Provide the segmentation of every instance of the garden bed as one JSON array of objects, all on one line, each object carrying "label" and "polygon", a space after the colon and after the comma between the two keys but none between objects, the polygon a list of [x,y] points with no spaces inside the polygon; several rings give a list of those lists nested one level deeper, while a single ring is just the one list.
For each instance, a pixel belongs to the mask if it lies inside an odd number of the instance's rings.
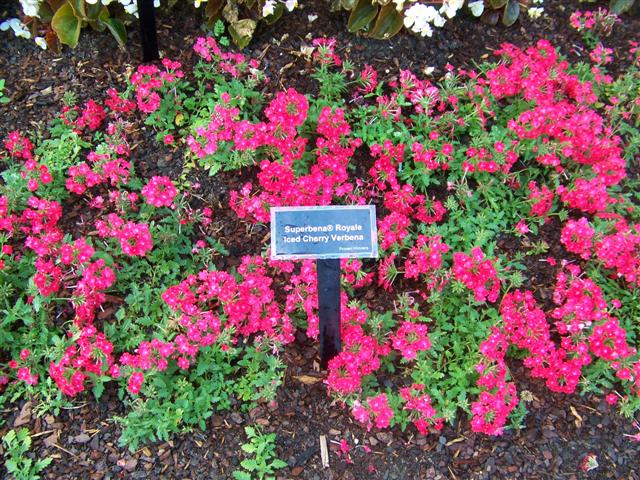
[{"label": "garden bed", "polygon": [[[12,428],[27,427],[33,440],[32,451],[36,458],[54,458],[43,478],[230,478],[245,457],[240,445],[247,443],[246,426],[256,426],[266,433],[277,432],[276,455],[288,465],[278,471],[278,478],[386,478],[640,478],[637,423],[621,416],[604,400],[604,394],[582,396],[549,392],[543,379],[532,379],[521,357],[508,360],[509,371],[528,412],[521,422],[523,429],[509,428],[499,437],[473,432],[467,414],[460,413],[440,430],[421,436],[411,424],[405,429],[365,429],[338,400],[327,395],[326,374],[317,368],[317,344],[299,327],[279,355],[287,370],[272,402],[257,402],[248,411],[240,409],[240,401],[232,397],[229,409],[218,411],[204,422],[206,427],[156,442],[140,441],[130,450],[118,443],[124,430],[112,417],[125,417],[129,411],[117,396],[123,395],[125,383],[107,382],[99,402],[88,391],[60,408],[60,414],[38,416],[47,400],[24,396],[14,403],[5,403],[0,437]],[[352,62],[357,73],[368,63],[378,70],[378,82],[398,82],[400,69],[409,69],[420,76],[431,67],[433,80],[444,78],[448,64],[468,70],[489,57],[505,40],[525,49],[545,37],[573,62],[588,58],[588,51],[568,20],[573,11],[565,2],[547,1],[546,16],[535,23],[525,18],[512,29],[490,27],[465,18],[451,23],[428,40],[401,34],[386,43],[355,36],[345,32],[346,15],[329,13],[322,2],[308,2],[272,27],[261,26],[246,54],[260,59],[270,82],[260,90],[269,101],[289,87],[316,98],[322,93],[312,75],[319,65],[306,49],[315,37],[335,37],[337,55]],[[16,129],[26,132],[58,116],[66,92],[76,93],[78,106],[91,99],[102,102],[109,87],[124,92],[129,76],[138,67],[139,45],[135,32],[126,50],[115,49],[109,36],[84,33],[79,48],[56,55],[2,34],[8,45],[0,55],[0,75],[6,79],[10,103],[1,107],[0,139]],[[200,231],[217,240],[207,264],[223,271],[241,266],[241,256],[262,254],[268,242],[268,226],[243,220],[229,205],[233,191],[240,191],[245,183],[254,181],[259,169],[255,166],[208,176],[182,145],[171,146],[155,140],[171,133],[167,124],[143,125],[147,116],[138,112],[129,135],[130,159],[142,186],[155,176],[166,176],[176,181],[202,184],[191,191],[190,206],[198,211],[204,207],[213,209],[213,224],[203,223]],[[558,269],[543,261],[548,256],[586,266],[578,249],[567,253],[561,242],[562,223],[555,217],[535,235],[519,236],[512,228],[496,236],[494,256],[512,257],[520,251],[523,274],[519,284],[509,276],[510,287],[533,290],[542,309],[549,314],[554,308],[553,295]],[[199,33],[200,20],[178,11],[176,25],[160,17],[160,44],[165,56],[182,63],[186,77],[192,74],[200,57],[191,49]],[[74,195],[62,202],[61,229],[74,235],[93,235],[93,222],[100,217]],[[604,43],[614,50],[616,60],[609,70],[614,77],[630,68],[628,40],[640,29],[638,17],[625,17]],[[374,313],[383,313],[394,308],[395,295],[375,283],[354,295]],[[123,292],[110,292],[96,316],[96,325],[105,326],[127,300]],[[362,179],[375,164],[364,146],[355,148],[356,176]],[[325,435],[331,452],[329,469],[321,466],[320,435]],[[403,386],[389,370],[378,378],[384,390]],[[627,158],[627,176],[636,180],[639,167],[637,159]],[[430,188],[429,194],[444,202],[448,190],[442,184]],[[418,284],[414,279],[399,279],[396,288],[411,292]],[[167,287],[181,283],[184,275],[153,271],[173,280]],[[632,182],[617,193],[635,201]],[[69,317],[69,308],[59,305],[56,319]],[[280,282],[287,278],[287,272],[279,271],[272,276]],[[277,303],[285,304],[287,294],[277,291]],[[407,365],[398,359],[392,362],[396,367]],[[598,465],[585,463],[592,455]],[[154,219],[155,209],[143,213]],[[629,300],[637,302],[637,295],[630,293]],[[544,243],[539,253],[528,254]],[[200,235],[194,226],[193,240]],[[310,23],[310,13],[319,16]]]}]

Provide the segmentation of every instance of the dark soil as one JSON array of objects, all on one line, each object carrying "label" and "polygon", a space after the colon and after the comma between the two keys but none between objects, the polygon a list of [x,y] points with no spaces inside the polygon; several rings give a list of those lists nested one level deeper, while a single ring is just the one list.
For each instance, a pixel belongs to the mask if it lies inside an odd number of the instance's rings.
[{"label": "dark soil", "polygon": [[[514,364],[518,390],[532,392],[524,430],[509,430],[499,439],[471,433],[467,419],[459,418],[454,427],[446,426],[440,435],[425,437],[410,431],[365,431],[344,410],[329,401],[320,373],[312,369],[317,347],[302,336],[286,349],[287,378],[274,408],[260,407],[248,413],[222,412],[211,417],[206,431],[197,431],[132,452],[118,446],[119,428],[110,418],[125,413],[113,390],[108,389],[99,404],[87,396],[86,403],[62,412],[58,418],[32,416],[28,401],[2,413],[1,436],[10,428],[23,424],[31,430],[36,456],[55,458],[43,477],[53,479],[165,478],[170,479],[229,478],[239,463],[245,425],[257,423],[278,434],[278,455],[288,463],[280,478],[331,479],[576,479],[580,478],[640,480],[640,447],[627,436],[637,433],[630,420],[621,418],[601,400],[552,394]],[[433,66],[435,79],[443,75],[445,64],[468,68],[488,56],[504,41],[527,47],[540,38],[547,38],[573,60],[585,55],[577,35],[567,24],[573,8],[586,7],[575,2],[545,1],[546,17],[534,23],[525,17],[511,29],[488,26],[469,19],[456,19],[428,40],[402,34],[384,43],[346,32],[346,13],[331,13],[323,0],[309,0],[272,27],[261,26],[247,53],[261,58],[271,80],[269,92],[291,85],[309,93],[314,89],[301,48],[317,36],[336,37],[341,54],[359,66],[367,63],[377,68],[385,81],[396,75],[400,68],[419,72]],[[5,78],[11,103],[0,107],[0,138],[15,128],[28,129],[57,115],[65,91],[74,92],[81,101],[102,98],[108,87],[122,88],[127,70],[137,66],[141,53],[138,33],[132,31],[127,49],[118,49],[109,35],[84,32],[76,50],[64,49],[61,54],[44,52],[34,45],[0,32],[0,78]],[[229,191],[241,185],[242,177],[225,174],[202,180],[204,201],[220,209],[221,233],[232,255],[222,262],[233,263],[240,255],[259,253],[266,230],[255,229],[249,236],[245,226],[226,208]],[[188,69],[193,60],[191,45],[200,32],[200,19],[181,7],[159,17],[159,42],[164,55],[182,61]],[[140,130],[132,158],[139,173],[146,176],[160,173],[175,176],[181,172],[181,154],[151,142],[152,131]],[[640,30],[638,15],[625,18],[605,44],[617,51],[616,69],[625,69],[628,43]],[[531,263],[527,281],[533,285],[548,284],[554,273],[545,263]],[[329,468],[321,467],[319,435],[325,435],[332,451]],[[551,225],[542,231],[553,252],[557,245],[558,229]],[[588,454],[595,454],[600,466],[588,473],[579,467]],[[338,454],[337,441],[345,438],[352,448],[347,456]],[[500,249],[522,248],[518,239],[503,238]],[[307,16],[318,15],[311,24]],[[307,385],[313,376],[319,381]]]}]

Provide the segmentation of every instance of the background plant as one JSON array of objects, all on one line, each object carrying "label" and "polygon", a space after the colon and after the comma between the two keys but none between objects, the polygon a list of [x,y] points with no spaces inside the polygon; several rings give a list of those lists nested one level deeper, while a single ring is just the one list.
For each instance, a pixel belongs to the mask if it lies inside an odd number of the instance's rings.
[{"label": "background plant", "polygon": [[51,463],[52,459],[48,458],[42,459],[35,461],[27,456],[31,446],[31,439],[28,429],[22,428],[19,430],[10,430],[3,436],[2,441],[5,462],[4,465],[8,473],[17,480],[36,480],[40,478],[40,473]]},{"label": "background plant", "polygon": [[281,460],[276,457],[275,446],[276,433],[264,434],[259,426],[246,426],[245,431],[248,441],[240,447],[247,457],[239,463],[244,470],[237,470],[233,472],[233,478],[240,480],[247,480],[255,478],[262,479],[274,479],[278,470],[287,466],[286,462]]}]

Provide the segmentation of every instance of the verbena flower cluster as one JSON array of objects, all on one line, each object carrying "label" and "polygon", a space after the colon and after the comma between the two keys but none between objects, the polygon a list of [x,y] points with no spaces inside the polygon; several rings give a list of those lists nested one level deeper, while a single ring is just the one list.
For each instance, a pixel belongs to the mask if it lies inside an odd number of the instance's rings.
[{"label": "verbena flower cluster", "polygon": [[[345,71],[334,40],[316,39],[311,57],[322,83],[317,99],[291,88],[270,96],[264,104],[247,100],[265,80],[257,61],[222,50],[213,38],[198,38],[194,50],[201,60],[194,71],[207,81],[193,89],[179,63],[165,58],[161,67],[141,66],[132,74],[128,93],[109,90],[105,99],[63,108],[58,122],[70,142],[83,146],[62,169],[28,135],[14,131],[4,141],[6,159],[14,164],[16,191],[0,195],[1,272],[29,272],[19,298],[29,312],[57,310],[64,323],[56,324],[64,334],[46,370],[61,392],[72,397],[107,380],[118,380],[130,395],[150,398],[162,378],[182,378],[212,366],[211,357],[255,344],[276,356],[281,346],[294,341],[298,327],[314,340],[319,334],[317,271],[313,261],[275,261],[259,251],[216,264],[209,256],[216,210],[202,204],[182,182],[155,172],[142,182],[133,172],[135,150],[130,144],[136,113],[157,130],[164,149],[184,147],[188,161],[202,163],[238,160],[252,172],[229,196],[230,212],[247,225],[269,222],[270,207],[373,203],[377,206],[380,259],[342,260],[341,327],[342,351],[328,363],[327,390],[367,429],[413,424],[421,434],[439,430],[463,407],[472,415],[471,429],[491,435],[501,434],[520,402],[507,353],[517,350],[527,370],[554,392],[572,393],[591,379],[591,367],[604,377],[598,392],[629,406],[640,394],[640,362],[636,345],[637,331],[626,304],[640,284],[640,222],[620,186],[626,176],[625,143],[609,117],[624,109],[630,119],[638,102],[618,102],[601,109],[603,78],[582,79],[546,40],[526,50],[506,44],[497,52],[504,60],[479,72],[451,69],[444,84],[436,84],[403,70],[390,85],[379,84],[374,70],[365,67],[351,93],[353,105],[341,101],[347,89],[336,93],[321,75]],[[528,255],[556,274],[546,300],[525,283],[523,259],[497,241],[524,239],[515,249],[530,248],[529,238],[542,228],[555,229],[563,258],[552,257],[543,246]],[[41,381],[34,349],[16,346],[0,384],[34,387]],[[153,295],[146,285],[130,284],[120,291],[122,279],[135,278],[170,278],[144,309],[136,310],[134,299]],[[87,205],[90,213],[74,226],[66,216],[75,204]],[[127,308],[143,327],[115,342],[119,328],[129,328]],[[181,129],[178,118],[191,122]]]}]

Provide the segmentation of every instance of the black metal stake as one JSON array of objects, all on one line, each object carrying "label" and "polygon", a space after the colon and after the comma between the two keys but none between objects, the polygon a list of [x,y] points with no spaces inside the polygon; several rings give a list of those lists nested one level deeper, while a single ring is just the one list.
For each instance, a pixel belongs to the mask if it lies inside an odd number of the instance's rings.
[{"label": "black metal stake", "polygon": [[318,293],[319,313],[320,347],[321,368],[326,369],[328,362],[338,354],[341,350],[341,339],[340,320],[341,316],[340,307],[340,259],[317,259],[317,266]]},{"label": "black metal stake", "polygon": [[153,0],[137,0],[138,11],[143,54],[143,63],[154,61],[159,59],[159,54],[157,40],[155,16],[155,11],[153,3]]}]

